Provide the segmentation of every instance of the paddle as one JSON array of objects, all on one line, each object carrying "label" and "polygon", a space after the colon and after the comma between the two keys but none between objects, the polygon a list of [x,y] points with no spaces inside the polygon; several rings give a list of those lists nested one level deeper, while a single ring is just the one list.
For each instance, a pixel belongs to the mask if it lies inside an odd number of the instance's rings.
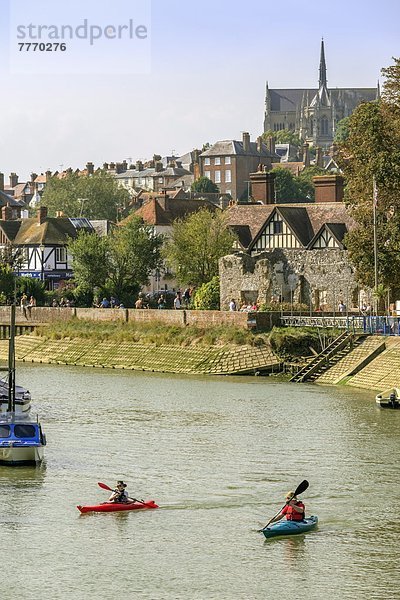
[{"label": "paddle", "polygon": [[[309,486],[309,482],[307,480],[303,480],[298,486],[295,491],[293,495],[293,497],[299,495],[305,491]],[[286,502],[285,504],[270,520],[263,528],[258,530],[258,532],[261,532],[268,527],[273,520],[277,517],[286,505]]]},{"label": "paddle", "polygon": [[[100,487],[108,491],[110,491],[114,492],[115,490],[111,488],[107,485],[101,482],[98,482],[99,487]],[[143,500],[133,499],[133,502],[138,502],[144,505],[146,505],[146,504]]]}]

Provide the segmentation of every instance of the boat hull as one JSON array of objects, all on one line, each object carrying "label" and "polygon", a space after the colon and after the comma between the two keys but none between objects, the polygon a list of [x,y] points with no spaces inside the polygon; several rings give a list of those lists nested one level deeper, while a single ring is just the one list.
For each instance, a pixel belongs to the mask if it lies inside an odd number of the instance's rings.
[{"label": "boat hull", "polygon": [[0,464],[5,465],[14,466],[40,463],[44,457],[44,446],[36,446],[14,447],[10,446],[6,447],[0,447]]},{"label": "boat hull", "polygon": [[278,522],[262,530],[264,537],[268,539],[274,537],[281,536],[296,535],[300,534],[305,533],[312,530],[317,527],[318,521],[318,517],[312,516],[302,521],[287,521],[287,520]]},{"label": "boat hull", "polygon": [[381,408],[396,409],[400,409],[400,388],[392,388],[375,396],[376,402]]},{"label": "boat hull", "polygon": [[152,499],[143,503],[139,502],[127,503],[121,503],[107,502],[96,505],[84,506],[80,505],[76,506],[81,513],[96,512],[117,512],[134,510],[143,509],[154,509],[159,507]]}]

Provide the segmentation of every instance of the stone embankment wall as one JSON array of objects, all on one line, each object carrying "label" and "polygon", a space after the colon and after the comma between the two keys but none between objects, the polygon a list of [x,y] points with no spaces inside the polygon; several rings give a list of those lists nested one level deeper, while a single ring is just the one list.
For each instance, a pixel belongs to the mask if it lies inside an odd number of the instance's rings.
[{"label": "stone embankment wall", "polygon": [[[171,373],[220,375],[250,374],[265,370],[275,372],[280,370],[279,360],[273,353],[270,347],[230,346],[223,347],[211,346],[162,346],[113,341],[96,341],[88,339],[70,339],[52,340],[33,335],[16,337],[16,360],[24,362],[58,364],[104,368],[110,368]],[[0,340],[0,361],[6,364],[8,357],[8,340]]]},{"label": "stone embankment wall", "polygon": [[[207,327],[219,325],[232,325],[246,329],[249,328],[270,329],[275,325],[279,325],[280,312],[256,313],[217,311],[171,310],[106,309],[84,308],[69,308],[35,307],[24,312],[21,308],[17,307],[16,320],[18,324],[43,324],[69,320],[75,318],[82,320],[130,322],[151,322],[158,321],[166,325],[192,325],[200,327]],[[6,324],[10,322],[10,307],[4,306],[0,308],[0,323]]]}]

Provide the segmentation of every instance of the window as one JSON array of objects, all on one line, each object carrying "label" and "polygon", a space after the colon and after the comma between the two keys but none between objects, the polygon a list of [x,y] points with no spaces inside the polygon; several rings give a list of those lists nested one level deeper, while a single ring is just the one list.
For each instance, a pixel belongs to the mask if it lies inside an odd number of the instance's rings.
[{"label": "window", "polygon": [[14,433],[16,437],[23,438],[30,438],[35,437],[36,431],[36,429],[34,425],[26,424],[22,425],[15,425],[14,429]]},{"label": "window", "polygon": [[231,164],[231,158],[230,156],[226,156],[225,159],[225,164],[227,165]]},{"label": "window", "polygon": [[215,165],[220,165],[221,163],[221,158],[219,157],[215,157],[214,162]]},{"label": "window", "polygon": [[282,221],[274,221],[273,224],[273,230],[274,234],[281,234],[283,230],[283,225]]},{"label": "window", "polygon": [[0,425],[0,438],[6,438],[10,437],[10,426],[8,425]]},{"label": "window", "polygon": [[204,176],[211,180],[211,171],[205,171],[204,174]]},{"label": "window", "polygon": [[221,171],[217,170],[213,173],[215,174],[215,183],[220,183],[221,181]]},{"label": "window", "polygon": [[232,196],[232,191],[231,189],[227,189],[225,193],[228,195]]},{"label": "window", "polygon": [[60,248],[56,248],[56,262],[66,262],[67,255],[66,254],[66,248],[62,247],[58,247]]},{"label": "window", "polygon": [[230,183],[231,181],[231,171],[232,170],[228,169],[226,170],[225,171],[225,183]]},{"label": "window", "polygon": [[321,119],[321,135],[328,135],[328,124],[329,126],[328,120],[326,116],[323,116]]},{"label": "window", "polygon": [[204,165],[210,166],[209,165],[211,164],[210,159],[211,158],[207,157],[204,160]]}]

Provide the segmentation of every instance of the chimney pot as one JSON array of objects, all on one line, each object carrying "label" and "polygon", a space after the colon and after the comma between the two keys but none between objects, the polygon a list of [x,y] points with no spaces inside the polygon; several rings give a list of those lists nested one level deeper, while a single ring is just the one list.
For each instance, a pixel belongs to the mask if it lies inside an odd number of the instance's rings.
[{"label": "chimney pot", "polygon": [[12,209],[8,203],[4,207],[3,205],[1,213],[2,215],[2,220],[7,221],[12,220],[13,213]]},{"label": "chimney pot", "polygon": [[245,153],[248,153],[250,150],[250,134],[247,132],[243,132],[243,149]]},{"label": "chimney pot", "polygon": [[43,206],[42,206],[38,208],[37,215],[38,224],[42,224],[45,220],[47,217],[47,207]]},{"label": "chimney pot", "polygon": [[18,183],[18,176],[16,173],[12,172],[9,177],[10,185],[11,188],[15,188]]}]

